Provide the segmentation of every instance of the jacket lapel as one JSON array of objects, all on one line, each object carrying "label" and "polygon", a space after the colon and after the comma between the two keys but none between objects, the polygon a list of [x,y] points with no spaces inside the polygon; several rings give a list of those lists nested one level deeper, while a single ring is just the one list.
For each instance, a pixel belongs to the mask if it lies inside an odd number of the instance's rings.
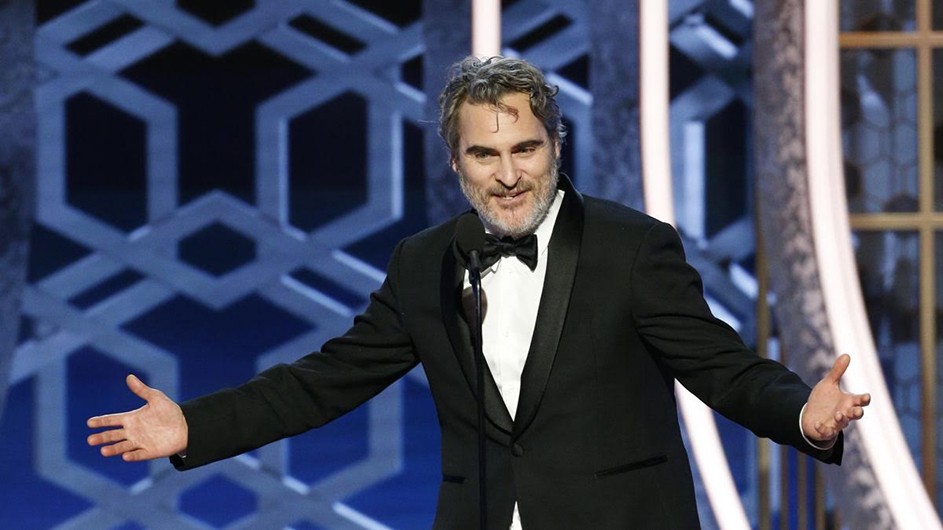
[{"label": "jacket lapel", "polygon": [[583,207],[582,198],[564,175],[560,176],[560,188],[565,191],[564,200],[556,221],[549,245],[547,271],[537,315],[536,323],[527,359],[523,370],[519,402],[513,425],[513,438],[517,438],[532,422],[544,393],[555,357],[565,321],[579,257],[583,222]]},{"label": "jacket lapel", "polygon": [[[443,319],[451,345],[467,381],[474,395],[478,395],[475,359],[471,339],[470,327],[463,317],[464,311],[461,301],[465,270],[456,257],[453,243],[444,254],[441,276],[441,305],[443,312]],[[488,366],[484,365],[485,400],[485,409],[487,417],[495,426],[509,435],[512,430],[512,420]]]}]

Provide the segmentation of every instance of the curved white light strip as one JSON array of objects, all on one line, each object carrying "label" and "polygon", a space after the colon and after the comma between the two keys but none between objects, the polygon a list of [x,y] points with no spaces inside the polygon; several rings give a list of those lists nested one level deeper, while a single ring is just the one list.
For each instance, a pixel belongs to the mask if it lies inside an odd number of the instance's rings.
[{"label": "curved white light strip", "polygon": [[[649,214],[669,223],[674,224],[674,214],[669,139],[668,34],[667,0],[643,0],[639,2],[640,52],[640,127],[643,182],[646,209]],[[713,514],[721,529],[749,529],[750,526],[732,477],[711,410],[678,383],[676,391],[682,416],[689,434],[688,440],[709,498]]]},{"label": "curved white light strip", "polygon": [[806,68],[805,103],[808,176],[816,256],[829,323],[837,352],[851,352],[853,360],[843,379],[844,386],[855,392],[871,392],[872,400],[864,419],[854,426],[861,432],[864,445],[897,528],[941,529],[939,519],[927,495],[903,437],[883,376],[865,311],[851,242],[843,175],[842,146],[840,139],[840,117],[837,0],[817,1],[805,1]]},{"label": "curved white light strip", "polygon": [[472,5],[472,55],[479,57],[489,57],[501,54],[501,5],[500,0],[473,0]]}]

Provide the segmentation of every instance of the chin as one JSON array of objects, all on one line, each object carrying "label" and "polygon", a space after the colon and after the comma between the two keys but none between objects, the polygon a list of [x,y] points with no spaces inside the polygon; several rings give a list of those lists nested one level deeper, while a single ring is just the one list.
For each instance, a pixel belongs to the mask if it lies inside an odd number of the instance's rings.
[{"label": "chin", "polygon": [[532,216],[522,219],[502,219],[494,228],[498,230],[504,235],[508,235],[517,238],[534,232],[539,224],[533,222]]}]

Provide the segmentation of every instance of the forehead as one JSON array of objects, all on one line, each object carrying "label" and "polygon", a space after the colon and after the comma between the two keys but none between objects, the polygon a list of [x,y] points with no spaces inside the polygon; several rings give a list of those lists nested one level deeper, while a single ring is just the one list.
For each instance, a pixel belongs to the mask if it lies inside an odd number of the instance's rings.
[{"label": "forehead", "polygon": [[545,139],[547,135],[542,123],[531,111],[529,95],[522,93],[511,93],[501,98],[501,103],[513,112],[504,111],[488,104],[479,104],[463,103],[459,110],[459,143],[463,145],[489,145],[503,141],[517,142],[530,139]]}]

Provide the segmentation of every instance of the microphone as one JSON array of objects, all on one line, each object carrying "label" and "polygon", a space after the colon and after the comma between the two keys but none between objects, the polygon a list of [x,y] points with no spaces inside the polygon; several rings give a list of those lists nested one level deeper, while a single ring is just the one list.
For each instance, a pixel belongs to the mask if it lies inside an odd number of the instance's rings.
[{"label": "microphone", "polygon": [[487,518],[486,452],[484,386],[484,366],[485,362],[482,345],[482,329],[480,255],[483,251],[486,239],[483,223],[475,213],[466,213],[459,218],[456,228],[455,241],[458,252],[466,262],[472,291],[474,307],[471,325],[472,343],[476,364],[476,372],[478,427],[478,466],[479,496],[479,530],[486,530]]},{"label": "microphone", "polygon": [[460,254],[465,261],[468,269],[473,275],[478,276],[480,269],[480,255],[483,251],[485,243],[485,232],[483,224],[477,215],[473,213],[466,213],[459,218],[456,228],[455,239],[458,250]]}]

